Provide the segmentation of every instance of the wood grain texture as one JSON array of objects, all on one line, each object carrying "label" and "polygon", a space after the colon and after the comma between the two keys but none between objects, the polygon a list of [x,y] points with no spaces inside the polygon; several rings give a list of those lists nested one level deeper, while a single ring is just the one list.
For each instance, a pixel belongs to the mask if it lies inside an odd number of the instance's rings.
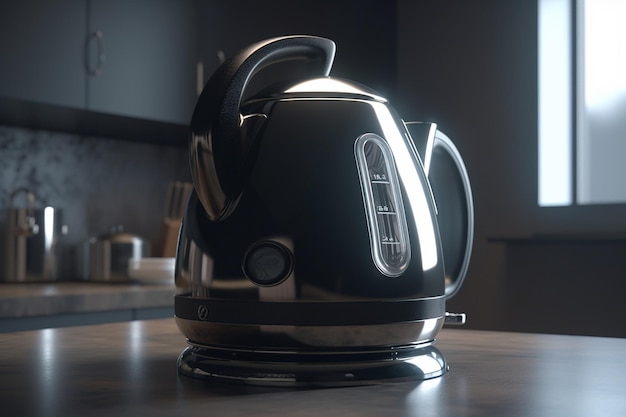
[{"label": "wood grain texture", "polygon": [[358,387],[319,389],[288,389],[249,387],[194,380],[177,374],[176,358],[186,345],[172,318],[16,333],[0,334],[0,406],[4,415],[33,416],[115,415],[186,416],[391,416],[626,416],[626,339],[526,334],[444,329],[440,334],[438,346],[446,356],[452,369],[443,377],[420,382],[389,383]]}]

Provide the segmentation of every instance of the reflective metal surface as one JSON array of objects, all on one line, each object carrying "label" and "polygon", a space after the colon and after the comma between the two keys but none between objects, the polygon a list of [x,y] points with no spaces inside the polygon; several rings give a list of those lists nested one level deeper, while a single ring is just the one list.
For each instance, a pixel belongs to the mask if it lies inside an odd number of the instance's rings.
[{"label": "reflective metal surface", "polygon": [[[68,229],[63,220],[63,210],[48,206],[41,208],[41,204],[37,204],[35,195],[30,191],[24,188],[19,188],[10,195],[10,201],[7,213],[5,233],[2,244],[3,248],[2,259],[0,259],[0,281],[13,282],[35,282],[56,281],[59,277],[60,264],[59,243],[63,236],[68,234]],[[16,197],[21,194],[27,195],[25,207],[18,207],[15,203]]]},{"label": "reflective metal surface", "polygon": [[[276,299],[308,300],[323,299],[341,300],[386,299],[404,300],[444,295],[443,255],[437,231],[437,221],[427,179],[422,171],[419,157],[390,110],[383,103],[348,99],[293,99],[286,97],[257,104],[249,110],[255,113],[265,108],[269,115],[250,155],[244,190],[230,214],[218,221],[212,220],[195,194],[191,198],[184,220],[178,252],[177,293],[196,297],[229,298]],[[380,272],[372,257],[370,232],[354,150],[354,142],[367,131],[380,136],[389,144],[395,162],[406,219],[405,233],[413,255],[399,276],[389,277]],[[290,275],[275,285],[260,289],[241,271],[249,249],[261,241],[279,243],[290,251],[295,261]]]},{"label": "reflective metal surface", "polygon": [[409,346],[373,351],[346,352],[334,351],[318,353],[314,352],[303,353],[284,351],[275,351],[219,349],[195,345],[184,350],[178,360],[179,371],[184,375],[198,378],[254,385],[295,387],[300,386],[346,386],[365,385],[390,381],[401,382],[411,380],[425,380],[443,375],[448,369],[446,362],[440,351],[431,344]]},{"label": "reflective metal surface", "polygon": [[240,137],[240,107],[244,92],[252,76],[265,67],[286,59],[308,59],[311,71],[316,76],[328,76],[334,59],[336,45],[331,40],[312,36],[286,36],[262,41],[245,48],[222,64],[209,80],[200,97],[191,121],[190,162],[194,186],[207,213],[214,221],[228,215],[234,208],[242,190],[242,178],[245,174],[248,145],[247,138]]},{"label": "reflective metal surface", "polygon": [[368,347],[374,348],[411,345],[417,343],[424,343],[433,340],[442,327],[445,319],[441,318],[402,323],[392,323],[381,325],[339,326],[299,326],[277,325],[241,325],[205,322],[177,317],[176,322],[180,330],[193,343],[209,346],[219,347],[229,346],[242,348],[291,349],[303,352],[318,351],[327,351],[341,347],[346,351],[356,351],[360,348]]},{"label": "reflective metal surface", "polygon": [[131,280],[129,273],[129,261],[150,257],[152,252],[151,243],[146,239],[132,233],[124,232],[121,226],[101,235],[88,239],[83,245],[81,278],[87,281],[102,282],[127,282]]},{"label": "reflective metal surface", "polygon": [[[403,122],[384,98],[357,83],[328,77],[334,54],[334,42],[320,38],[300,36],[270,40],[253,45],[222,65],[212,77],[198,101],[191,124],[190,158],[195,191],[190,198],[182,225],[177,252],[175,310],[178,327],[194,347],[185,350],[178,364],[183,375],[236,379],[245,383],[306,385],[323,376],[330,385],[407,376],[421,380],[445,373],[445,359],[430,345],[444,323],[446,291],[445,268],[434,197],[417,148]],[[260,68],[293,59],[304,59],[315,70],[268,87],[257,96],[243,98],[247,84]],[[361,377],[354,376],[358,367],[365,369]]]},{"label": "reflective metal surface", "polygon": [[437,127],[436,123],[412,122],[405,122],[404,124],[424,162],[424,170],[428,177],[436,207],[438,228],[445,257],[444,261],[446,274],[446,295],[449,299],[460,289],[468,270],[473,246],[474,232],[474,211],[472,191],[468,173],[460,153],[452,140]]},{"label": "reflective metal surface", "polygon": [[428,175],[439,211],[438,218],[439,230],[446,259],[445,258],[446,280],[446,296],[451,297],[460,289],[469,268],[474,238],[474,208],[472,191],[468,174],[461,155],[451,139],[441,131],[437,130],[435,135],[431,159],[432,163],[431,170]]}]

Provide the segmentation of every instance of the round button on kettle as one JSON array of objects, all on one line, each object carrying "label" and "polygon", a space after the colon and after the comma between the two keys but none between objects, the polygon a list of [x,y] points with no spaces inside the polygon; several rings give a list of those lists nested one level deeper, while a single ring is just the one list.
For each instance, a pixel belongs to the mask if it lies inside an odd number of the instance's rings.
[{"label": "round button on kettle", "polygon": [[271,286],[276,285],[283,281],[291,274],[293,267],[293,255],[289,249],[280,243],[272,241],[262,241],[255,243],[249,247],[244,256],[242,268],[245,275],[252,281],[258,285],[265,286]]}]

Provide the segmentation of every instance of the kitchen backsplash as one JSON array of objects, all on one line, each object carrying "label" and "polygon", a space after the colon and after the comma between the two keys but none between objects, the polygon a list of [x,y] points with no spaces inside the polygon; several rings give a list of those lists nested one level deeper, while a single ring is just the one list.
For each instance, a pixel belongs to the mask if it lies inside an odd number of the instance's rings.
[{"label": "kitchen backsplash", "polygon": [[[165,212],[165,204],[168,182],[176,180],[190,181],[187,149],[109,139],[86,137],[70,134],[0,126],[0,228],[4,240],[7,213],[11,192],[23,186],[35,193],[38,203],[42,206],[49,205],[62,210],[64,222],[70,231],[61,244],[70,251],[90,237],[109,231],[114,226],[123,225],[125,230],[138,234],[154,242],[158,238],[160,225]],[[24,207],[25,203],[23,196],[16,196],[15,205]]]}]

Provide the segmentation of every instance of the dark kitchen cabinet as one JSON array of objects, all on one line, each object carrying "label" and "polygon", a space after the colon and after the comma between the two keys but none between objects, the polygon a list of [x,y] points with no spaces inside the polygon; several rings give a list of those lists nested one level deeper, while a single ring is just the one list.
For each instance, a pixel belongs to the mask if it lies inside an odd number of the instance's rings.
[{"label": "dark kitchen cabinet", "polygon": [[[89,5],[89,32],[87,52],[88,72],[87,90],[88,94],[87,109],[93,111],[175,123],[188,124],[196,101],[197,36],[194,22],[196,18],[196,0],[90,0]],[[96,31],[101,39],[96,39]]]},{"label": "dark kitchen cabinet", "polygon": [[85,105],[85,81],[83,61],[83,48],[85,36],[85,26],[86,4],[84,0],[57,0],[53,2],[45,0],[4,1],[0,7],[0,97],[79,108]]},{"label": "dark kitchen cabinet", "polygon": [[[374,88],[388,97],[393,88],[395,73],[395,3],[376,0],[323,0],[307,3],[284,0],[273,0],[271,4],[238,0],[225,2],[197,0],[21,0],[3,3],[0,7],[0,124],[16,125],[47,130],[59,130],[87,135],[154,141],[158,143],[184,144],[190,119],[197,99],[197,92],[211,75],[223,57],[250,43],[274,36],[303,33],[329,37],[337,42],[338,52],[332,75],[358,80]],[[288,67],[274,67],[267,73],[271,76],[301,74]]]},{"label": "dark kitchen cabinet", "polygon": [[[77,116],[67,117],[73,127],[86,114],[99,114],[184,125],[188,125],[196,99],[196,79],[198,56],[196,29],[197,17],[197,0],[59,0],[52,2],[45,0],[22,0],[0,5],[0,108],[4,113],[11,112],[10,116],[0,114],[0,124],[18,120],[23,124],[37,123],[58,108],[80,110]],[[40,105],[55,105],[53,111]],[[26,109],[20,115],[15,108]]]}]

